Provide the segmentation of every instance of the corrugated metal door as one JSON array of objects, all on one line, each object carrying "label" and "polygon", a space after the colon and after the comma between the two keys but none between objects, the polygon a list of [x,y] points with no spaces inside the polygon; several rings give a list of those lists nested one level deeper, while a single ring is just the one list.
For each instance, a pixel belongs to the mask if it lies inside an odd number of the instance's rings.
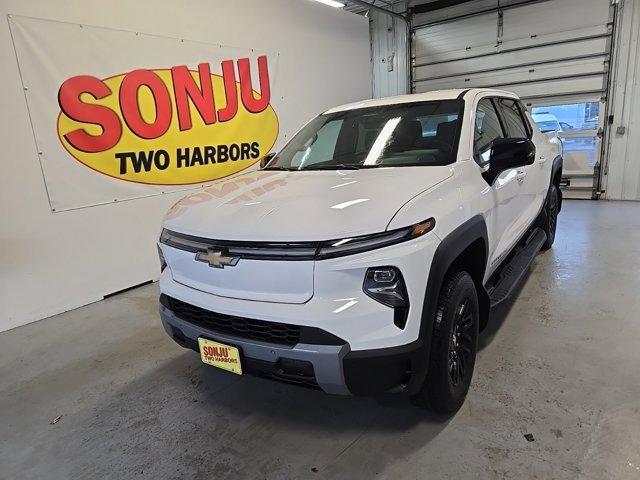
[{"label": "corrugated metal door", "polygon": [[566,179],[572,196],[591,198],[594,192],[594,166],[599,165],[601,129],[605,127],[606,98],[611,53],[614,7],[608,0],[545,0],[451,20],[415,27],[412,44],[412,87],[414,92],[451,88],[494,87],[516,92],[538,116],[547,118],[561,112],[578,120],[569,122],[559,116],[559,137],[566,136],[567,155],[577,157],[567,159]]}]

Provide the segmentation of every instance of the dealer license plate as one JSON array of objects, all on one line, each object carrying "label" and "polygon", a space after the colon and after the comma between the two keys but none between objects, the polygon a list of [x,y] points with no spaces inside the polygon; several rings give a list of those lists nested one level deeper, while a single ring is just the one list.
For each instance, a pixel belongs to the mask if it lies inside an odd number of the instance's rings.
[{"label": "dealer license plate", "polygon": [[237,348],[200,337],[198,340],[201,359],[205,364],[211,365],[234,373],[240,375],[242,374],[242,370],[240,358],[240,353]]}]

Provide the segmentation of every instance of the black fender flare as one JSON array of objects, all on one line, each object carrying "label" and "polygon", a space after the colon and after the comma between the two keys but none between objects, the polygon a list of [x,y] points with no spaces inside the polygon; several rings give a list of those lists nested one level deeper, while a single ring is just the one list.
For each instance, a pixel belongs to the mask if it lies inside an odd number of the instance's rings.
[{"label": "black fender flare", "polygon": [[[560,154],[554,158],[552,165],[550,182],[550,186],[559,171],[561,178],[563,167],[563,158]],[[559,184],[555,186],[558,188],[558,212],[562,211],[561,210],[562,204],[562,193],[560,189]]]},{"label": "black fender flare", "polygon": [[[419,338],[422,353],[412,363],[412,374],[407,389],[408,393],[413,394],[417,393],[421,388],[427,373],[434,321],[436,316],[438,299],[446,274],[459,256],[476,241],[481,240],[484,246],[485,256],[483,261],[482,276],[484,276],[488,257],[488,236],[486,223],[483,215],[476,215],[455,229],[442,240],[437,248],[432,261],[427,283],[422,311]],[[474,278],[477,287],[482,319],[484,315],[488,316],[490,305],[489,297],[482,283],[482,278]]]}]

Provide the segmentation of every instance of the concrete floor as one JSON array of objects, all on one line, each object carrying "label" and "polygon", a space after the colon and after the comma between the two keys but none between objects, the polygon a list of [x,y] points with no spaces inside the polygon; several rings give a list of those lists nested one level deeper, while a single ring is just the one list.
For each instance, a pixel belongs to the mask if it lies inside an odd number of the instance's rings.
[{"label": "concrete floor", "polygon": [[[640,478],[640,203],[572,202],[565,204],[554,249],[539,256],[516,301],[494,316],[491,326],[481,337],[482,345],[470,394],[460,413],[451,418],[437,416],[413,406],[403,397],[345,398],[251,377],[237,377],[201,364],[196,353],[179,348],[163,332],[157,314],[157,285],[151,285],[30,325],[0,334],[0,479],[55,479],[290,478],[347,479],[372,478],[569,478]],[[525,433],[533,434],[534,442],[526,441]]]}]

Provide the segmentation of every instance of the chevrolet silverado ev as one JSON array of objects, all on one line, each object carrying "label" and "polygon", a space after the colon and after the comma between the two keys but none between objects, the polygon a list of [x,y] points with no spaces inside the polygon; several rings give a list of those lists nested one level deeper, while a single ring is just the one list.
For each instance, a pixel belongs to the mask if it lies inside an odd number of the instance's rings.
[{"label": "chevrolet silverado ev", "polygon": [[441,91],[359,102],[330,109],[310,121],[276,154],[262,155],[261,168],[220,181],[181,200],[167,213],[158,245],[162,264],[160,312],[165,331],[179,344],[199,352],[204,362],[237,374],[253,374],[317,388],[332,394],[368,395],[388,391],[405,392],[438,412],[454,412],[462,405],[472,380],[479,332],[486,326],[490,311],[516,291],[537,253],[553,245],[561,202],[562,147],[558,140],[543,135],[517,96],[505,91],[486,89]]}]

